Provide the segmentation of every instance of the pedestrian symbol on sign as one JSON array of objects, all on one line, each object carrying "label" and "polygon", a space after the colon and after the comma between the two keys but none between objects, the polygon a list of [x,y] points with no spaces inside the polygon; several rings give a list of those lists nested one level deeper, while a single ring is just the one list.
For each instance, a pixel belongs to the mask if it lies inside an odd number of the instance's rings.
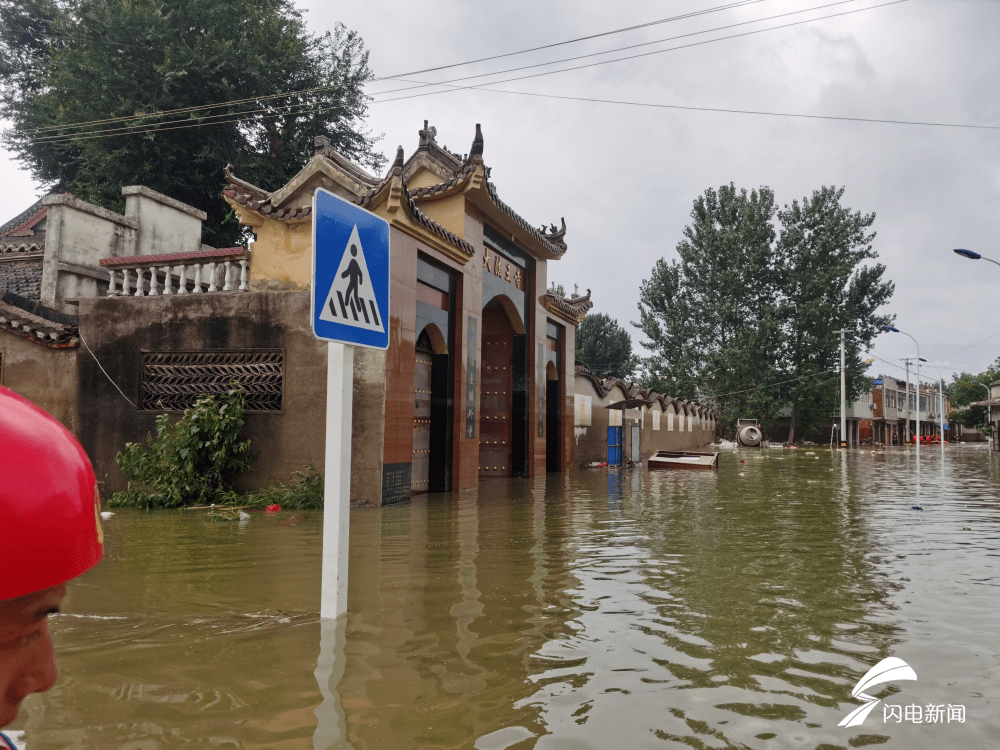
[{"label": "pedestrian symbol on sign", "polygon": [[321,320],[384,333],[385,329],[378,312],[378,307],[362,245],[356,224],[352,231],[332,284],[326,297],[326,301],[319,316]]}]

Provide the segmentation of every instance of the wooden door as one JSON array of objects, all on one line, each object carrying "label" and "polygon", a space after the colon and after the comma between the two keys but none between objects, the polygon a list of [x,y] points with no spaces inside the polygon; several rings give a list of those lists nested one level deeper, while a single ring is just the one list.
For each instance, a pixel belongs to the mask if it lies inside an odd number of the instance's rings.
[{"label": "wooden door", "polygon": [[433,352],[418,348],[415,354],[414,394],[413,451],[411,465],[411,492],[415,494],[427,492],[429,488],[429,476],[431,429],[431,401]]},{"label": "wooden door", "polygon": [[480,413],[480,440],[479,455],[480,477],[506,477],[511,475],[511,428],[513,372],[513,329],[501,308],[486,307],[483,312],[482,363]]}]

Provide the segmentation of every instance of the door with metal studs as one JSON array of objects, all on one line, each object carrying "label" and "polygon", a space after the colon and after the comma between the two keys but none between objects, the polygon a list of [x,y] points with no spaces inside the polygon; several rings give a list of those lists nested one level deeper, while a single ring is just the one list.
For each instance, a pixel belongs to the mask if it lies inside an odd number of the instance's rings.
[{"label": "door with metal studs", "polygon": [[488,306],[483,311],[482,357],[479,464],[479,477],[506,477],[511,475],[511,446],[512,428],[511,423],[513,384],[513,341],[514,331],[504,311],[498,306]]}]

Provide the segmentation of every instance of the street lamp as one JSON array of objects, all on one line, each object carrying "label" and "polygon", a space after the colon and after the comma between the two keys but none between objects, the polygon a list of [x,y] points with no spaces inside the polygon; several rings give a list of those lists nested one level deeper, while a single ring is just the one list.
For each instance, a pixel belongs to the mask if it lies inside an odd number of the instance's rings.
[{"label": "street lamp", "polygon": [[[917,369],[916,378],[917,382],[916,395],[916,456],[919,463],[920,449],[920,364],[921,360],[919,346],[918,342],[909,334],[904,332],[893,326],[885,326],[884,330],[891,332],[901,333],[910,338],[914,343],[917,349]],[[907,400],[909,400],[909,393],[907,393]]]},{"label": "street lamp", "polygon": [[972,384],[980,386],[987,390],[988,398],[992,398],[992,393],[990,387],[984,384],[977,381],[970,381]]},{"label": "street lamp", "polygon": [[957,248],[952,251],[957,254],[972,260],[979,260],[981,259],[986,260],[1000,266],[1000,263],[990,258],[987,258],[976,252],[966,249],[959,249]]}]

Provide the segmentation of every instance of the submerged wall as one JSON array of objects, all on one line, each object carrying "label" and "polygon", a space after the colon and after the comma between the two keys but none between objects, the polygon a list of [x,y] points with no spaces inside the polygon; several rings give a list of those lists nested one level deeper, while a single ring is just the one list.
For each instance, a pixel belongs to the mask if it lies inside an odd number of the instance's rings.
[{"label": "submerged wall", "polygon": [[[639,409],[637,418],[626,420],[626,429],[637,424],[640,429],[641,451],[643,462],[656,450],[690,450],[703,447],[714,439],[716,425],[714,417],[705,408],[666,397],[654,396],[652,406]],[[576,465],[581,466],[594,462],[604,462],[607,458],[608,426],[621,423],[619,412],[614,414],[606,406],[629,398],[622,384],[614,384],[607,392],[593,376],[577,373],[575,379],[574,435],[576,443]]]},{"label": "submerged wall", "polygon": [[80,434],[77,410],[77,363],[80,350],[74,345],[56,348],[42,345],[29,338],[7,331],[0,330],[0,383],[26,398],[55,417],[76,435]]},{"label": "submerged wall", "polygon": [[[80,330],[107,376],[101,370],[94,358],[84,353],[79,355],[79,437],[91,457],[104,493],[124,489],[126,480],[113,459],[128,441],[145,443],[163,409],[142,407],[143,356],[152,353],[222,353],[282,352],[280,408],[270,411],[246,412],[244,434],[257,454],[250,470],[234,480],[238,489],[257,489],[279,481],[287,482],[293,472],[313,467],[323,473],[325,444],[327,346],[312,334],[309,314],[310,296],[307,291],[94,298],[80,300]],[[381,428],[384,411],[384,355],[380,352],[356,352],[351,500],[378,504],[381,481]]]}]

